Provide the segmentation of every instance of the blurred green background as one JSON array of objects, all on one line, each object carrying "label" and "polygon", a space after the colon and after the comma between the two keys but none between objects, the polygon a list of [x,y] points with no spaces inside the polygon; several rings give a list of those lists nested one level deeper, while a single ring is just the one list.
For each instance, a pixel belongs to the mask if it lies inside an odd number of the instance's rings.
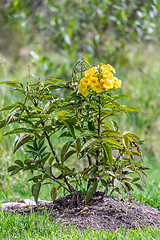
[{"label": "blurred green background", "polygon": [[[16,80],[24,82],[28,82],[28,69],[27,65],[30,64],[32,78],[36,80],[40,78],[43,82],[47,77],[59,78],[70,81],[72,69],[76,61],[82,58],[83,51],[85,59],[92,65],[102,62],[111,64],[116,70],[116,76],[122,80],[122,88],[116,92],[130,94],[135,98],[129,98],[123,99],[123,104],[132,105],[139,108],[146,113],[131,113],[130,117],[123,115],[117,120],[119,122],[121,131],[129,130],[135,132],[142,139],[146,140],[142,146],[142,150],[146,166],[151,168],[148,173],[148,187],[145,193],[139,194],[139,192],[132,193],[142,201],[144,196],[148,197],[148,191],[153,194],[149,196],[152,202],[155,199],[157,205],[151,204],[157,208],[160,202],[159,193],[159,183],[160,177],[159,173],[160,141],[160,57],[160,4],[158,0],[78,0],[33,0],[27,0],[23,1],[17,0],[0,0],[0,81],[7,80]],[[21,173],[12,177],[7,173],[7,168],[15,159],[23,159],[23,148],[17,153],[13,155],[13,149],[14,137],[3,137],[5,130],[0,132],[0,200],[3,201],[13,200],[31,196],[30,188],[30,184],[26,183],[27,173]],[[20,96],[16,95],[11,88],[5,86],[1,86],[0,91],[0,108],[16,101],[20,100]],[[41,190],[41,198],[50,199],[48,187]],[[55,136],[56,147],[61,148],[62,142],[58,142]],[[0,119],[4,118],[4,113],[0,111]]]}]

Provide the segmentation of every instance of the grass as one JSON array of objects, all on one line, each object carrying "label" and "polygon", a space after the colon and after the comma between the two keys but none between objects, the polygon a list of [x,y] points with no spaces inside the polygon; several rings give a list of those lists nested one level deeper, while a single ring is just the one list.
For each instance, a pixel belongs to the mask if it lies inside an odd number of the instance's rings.
[{"label": "grass", "polygon": [[32,239],[36,240],[41,239],[52,239],[56,240],[62,239],[69,240],[73,239],[76,240],[83,239],[87,240],[92,239],[109,239],[109,240],[113,239],[117,240],[124,239],[131,240],[136,239],[140,240],[141,239],[156,239],[160,239],[160,229],[156,227],[153,228],[149,227],[142,230],[138,229],[134,230],[134,229],[129,230],[121,229],[115,231],[108,231],[100,230],[102,231],[97,231],[87,228],[83,230],[79,230],[74,227],[66,228],[62,226],[56,221],[51,223],[49,220],[49,214],[45,213],[44,215],[37,215],[33,213],[30,216],[26,215],[19,215],[15,214],[13,215],[5,214],[1,213],[0,222],[0,233],[1,239],[5,239],[9,240],[12,239],[16,239],[28,240]]},{"label": "grass", "polygon": [[[143,110],[145,114],[130,113],[130,117],[123,115],[117,120],[120,125],[120,131],[130,130],[134,132],[147,141],[142,147],[142,151],[144,156],[145,164],[151,168],[148,172],[146,191],[142,192],[135,190],[132,196],[143,203],[148,204],[152,207],[156,208],[160,208],[160,197],[159,193],[160,187],[159,183],[160,179],[159,173],[160,169],[159,163],[160,149],[159,147],[160,119],[159,111],[160,107],[159,97],[160,91],[159,79],[160,73],[159,65],[160,59],[159,48],[156,46],[129,46],[125,53],[127,57],[128,61],[124,66],[120,59],[115,67],[117,70],[117,75],[123,82],[122,88],[119,93],[131,94],[135,98],[126,98],[122,99],[123,103],[137,107]],[[126,231],[122,228],[116,232],[102,231],[95,231],[88,229],[83,231],[72,228],[66,229],[55,222],[50,224],[49,219],[49,215],[37,216],[32,213],[31,216],[7,215],[0,212],[0,239],[76,239],[150,239],[160,239],[160,228],[150,228],[133,230],[133,229]],[[31,182],[27,183],[28,173],[19,173],[11,178],[7,172],[7,167],[17,159],[24,159],[23,148],[13,155],[12,153],[13,149],[14,136],[8,138],[3,136],[4,131],[0,131],[0,156],[1,160],[0,171],[0,198],[1,202],[16,201],[25,198],[31,198]],[[19,95],[13,95],[13,89],[2,85],[0,91],[1,97],[0,104],[0,108],[10,104],[21,99]],[[7,69],[0,68],[0,80],[14,79],[26,81],[27,69],[20,74],[23,76],[19,76],[19,68],[15,74],[10,75]],[[40,193],[40,199],[50,200],[50,186],[44,186]],[[0,111],[0,118],[4,118],[4,113]],[[63,142],[58,142],[58,148],[61,148]],[[62,196],[65,192],[61,191],[58,196]],[[57,144],[57,136],[53,141]]]}]

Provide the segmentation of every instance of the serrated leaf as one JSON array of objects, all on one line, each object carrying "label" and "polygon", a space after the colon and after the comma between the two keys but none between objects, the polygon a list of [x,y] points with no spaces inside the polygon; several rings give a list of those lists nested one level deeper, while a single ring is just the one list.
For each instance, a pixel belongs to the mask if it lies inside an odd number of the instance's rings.
[{"label": "serrated leaf", "polygon": [[26,143],[30,141],[32,137],[30,135],[26,134],[22,134],[22,135],[17,136],[14,144],[14,153],[22,146]]},{"label": "serrated leaf", "polygon": [[86,204],[88,202],[96,191],[98,184],[98,182],[96,181],[94,182],[93,182],[89,188],[89,189],[86,194]]},{"label": "serrated leaf", "polygon": [[32,196],[33,194],[36,204],[38,199],[38,198],[41,186],[41,182],[39,182],[35,183],[32,187],[31,192],[32,190]]},{"label": "serrated leaf", "polygon": [[97,134],[89,131],[85,131],[84,133],[80,134],[80,136],[87,137],[97,137]]},{"label": "serrated leaf", "polygon": [[12,134],[22,133],[26,132],[30,133],[31,132],[30,129],[26,128],[19,128],[15,129],[11,131],[4,134],[4,136]]},{"label": "serrated leaf", "polygon": [[20,111],[20,107],[16,107],[12,109],[9,113],[6,119],[5,125],[9,124],[9,123],[16,114],[17,113]]},{"label": "serrated leaf", "polygon": [[100,142],[98,141],[100,140],[94,139],[90,139],[92,140],[87,141],[83,146],[81,149],[81,152],[87,148],[92,146]]},{"label": "serrated leaf", "polygon": [[104,142],[109,143],[115,145],[113,146],[119,149],[122,149],[122,147],[119,142],[112,138],[108,138],[110,137],[106,138],[102,138],[102,142]]},{"label": "serrated leaf", "polygon": [[57,191],[56,187],[53,187],[51,190],[51,198],[53,202],[54,202],[57,196]]},{"label": "serrated leaf", "polygon": [[104,150],[106,158],[107,158],[108,161],[109,159],[110,168],[112,171],[113,158],[112,154],[112,150],[110,146],[111,145],[105,144],[107,143],[102,143],[102,146]]}]

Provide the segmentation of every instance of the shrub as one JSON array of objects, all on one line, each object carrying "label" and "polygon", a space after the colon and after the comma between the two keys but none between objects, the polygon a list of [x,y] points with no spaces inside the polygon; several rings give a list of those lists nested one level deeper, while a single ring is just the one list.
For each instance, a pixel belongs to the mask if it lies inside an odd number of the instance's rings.
[{"label": "shrub", "polygon": [[[17,159],[14,164],[7,169],[13,175],[21,171],[30,171],[34,176],[27,181],[33,181],[32,193],[37,203],[40,188],[42,184],[52,184],[51,197],[53,201],[56,199],[57,191],[61,187],[73,195],[73,199],[80,193],[85,199],[87,203],[97,189],[100,184],[104,189],[104,194],[111,195],[114,191],[119,195],[124,191],[129,197],[129,193],[136,186],[143,191],[143,186],[137,181],[141,180],[145,186],[145,168],[140,164],[143,160],[140,148],[141,141],[137,135],[131,132],[121,133],[113,116],[119,116],[119,112],[125,112],[134,111],[143,112],[133,107],[120,105],[117,100],[123,97],[132,97],[127,95],[115,95],[115,89],[121,86],[122,81],[114,76],[115,71],[113,67],[109,65],[100,64],[95,67],[91,67],[85,60],[77,62],[73,69],[71,82],[64,81],[57,79],[49,79],[43,82],[39,81],[33,84],[30,75],[29,80],[25,87],[20,81],[4,81],[0,84],[8,84],[23,95],[22,101],[14,103],[10,106],[4,107],[1,111],[9,111],[8,116],[0,122],[1,129],[7,125],[17,123],[14,129],[4,134],[7,135],[16,134],[14,146],[14,153],[21,147],[25,145],[26,157],[24,161]],[[64,138],[64,144],[59,155],[52,141],[52,137],[55,133],[59,133],[59,138]],[[87,159],[87,166],[82,169],[76,168],[76,164],[79,165],[83,158]],[[55,89],[60,89],[65,92],[65,99],[57,97]],[[71,158],[74,163],[75,167],[70,167],[69,161]]]}]

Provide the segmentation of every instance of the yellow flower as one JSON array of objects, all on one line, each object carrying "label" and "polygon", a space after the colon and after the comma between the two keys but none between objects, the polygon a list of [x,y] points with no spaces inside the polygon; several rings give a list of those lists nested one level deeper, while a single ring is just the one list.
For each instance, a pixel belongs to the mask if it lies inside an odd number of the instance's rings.
[{"label": "yellow flower", "polygon": [[98,82],[94,85],[95,86],[91,88],[98,93],[100,93],[102,90],[102,85]]},{"label": "yellow flower", "polygon": [[115,77],[114,78],[114,86],[116,89],[121,87],[122,81]]},{"label": "yellow flower", "polygon": [[115,73],[115,69],[109,64],[104,64],[103,66],[102,64],[102,68],[101,66],[102,70],[107,71],[111,71]]},{"label": "yellow flower", "polygon": [[81,94],[85,97],[87,97],[88,93],[88,90],[91,88],[88,88],[85,86],[80,82],[79,86],[78,84],[78,89]]},{"label": "yellow flower", "polygon": [[86,77],[82,78],[84,79],[81,79],[80,83],[84,86],[86,86],[86,87],[90,85],[90,78]]},{"label": "yellow flower", "polygon": [[122,81],[112,75],[115,73],[115,70],[111,65],[107,64],[99,64],[101,65],[97,65],[97,67],[90,68],[90,69],[85,71],[85,73],[84,78],[82,78],[78,87],[79,92],[85,97],[88,95],[88,91],[91,89],[98,93],[99,93],[103,90],[109,90],[107,89],[117,88],[121,87]]},{"label": "yellow flower", "polygon": [[92,87],[96,85],[98,81],[97,77],[91,77],[90,80],[90,84]]},{"label": "yellow flower", "polygon": [[103,85],[102,86],[103,90],[112,89],[114,86],[114,81],[108,79],[104,79],[103,81]]}]

